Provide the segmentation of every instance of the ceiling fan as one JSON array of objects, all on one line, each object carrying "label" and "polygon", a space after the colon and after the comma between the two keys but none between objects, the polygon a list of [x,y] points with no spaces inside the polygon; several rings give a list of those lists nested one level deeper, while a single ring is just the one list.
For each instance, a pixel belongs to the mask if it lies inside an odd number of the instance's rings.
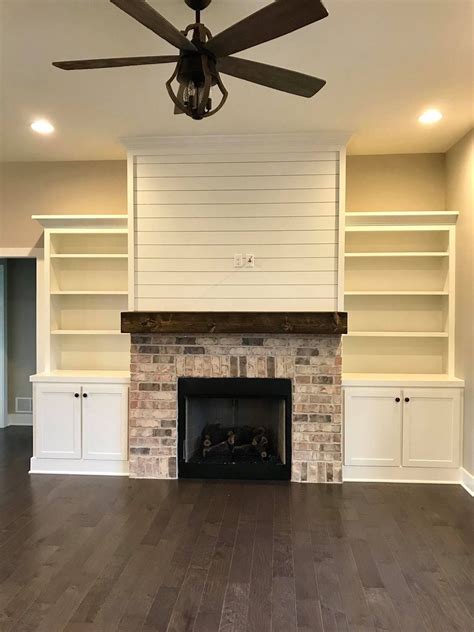
[{"label": "ceiling fan", "polygon": [[[228,94],[220,75],[225,74],[281,91],[309,98],[315,95],[325,84],[324,80],[294,71],[231,56],[236,53],[282,36],[327,17],[328,13],[320,0],[276,0],[213,37],[210,31],[201,21],[201,11],[211,4],[211,0],[185,0],[186,4],[196,12],[195,22],[182,31],[177,29],[144,0],[109,0],[116,6],[174,46],[179,49],[179,55],[150,56],[53,62],[54,66],[64,70],[93,69],[153,64],[176,63],[175,71],[166,84],[169,95],[175,105],[175,114],[183,113],[197,120],[210,116],[218,112],[227,100]],[[222,93],[218,107],[213,107],[211,91],[214,86]],[[172,90],[175,79],[178,85],[177,91]]]}]

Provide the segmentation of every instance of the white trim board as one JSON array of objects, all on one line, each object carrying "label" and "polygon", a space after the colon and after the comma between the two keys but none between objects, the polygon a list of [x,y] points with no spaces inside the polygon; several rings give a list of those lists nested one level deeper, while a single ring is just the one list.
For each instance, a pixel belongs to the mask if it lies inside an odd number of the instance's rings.
[{"label": "white trim board", "polygon": [[469,473],[465,468],[461,468],[461,485],[470,495],[474,497],[474,475]]},{"label": "white trim board", "polygon": [[461,468],[403,467],[369,466],[343,466],[343,483],[348,482],[367,482],[390,483],[461,484],[462,478]]},{"label": "white trim board", "polygon": [[7,417],[7,427],[12,426],[33,426],[33,417],[32,413],[10,413]]},{"label": "white trim board", "polygon": [[29,474],[50,474],[73,475],[106,476],[129,476],[129,466],[128,461],[101,461],[97,460],[91,461],[76,459],[46,459],[31,457]]}]

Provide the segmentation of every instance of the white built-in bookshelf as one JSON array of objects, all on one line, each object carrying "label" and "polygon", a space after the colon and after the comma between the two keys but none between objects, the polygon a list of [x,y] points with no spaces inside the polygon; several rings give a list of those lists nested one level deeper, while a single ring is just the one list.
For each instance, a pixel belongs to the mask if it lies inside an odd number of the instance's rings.
[{"label": "white built-in bookshelf", "polygon": [[120,333],[120,313],[128,308],[128,242],[127,219],[126,215],[73,215],[69,216],[33,216],[44,228],[44,263],[45,269],[43,293],[45,319],[40,328],[45,336],[44,372],[56,376],[87,375],[124,377],[129,371],[129,336]]},{"label": "white built-in bookshelf", "polygon": [[402,378],[439,379],[454,379],[455,228],[457,213],[400,213],[347,213],[345,243],[345,310],[349,312],[349,332],[343,342],[343,367],[345,384],[352,379]]}]

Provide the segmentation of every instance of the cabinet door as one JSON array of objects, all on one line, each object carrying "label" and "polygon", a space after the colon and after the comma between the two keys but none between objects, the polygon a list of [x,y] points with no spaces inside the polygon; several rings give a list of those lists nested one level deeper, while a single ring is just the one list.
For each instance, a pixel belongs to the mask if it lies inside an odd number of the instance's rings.
[{"label": "cabinet door", "polygon": [[377,388],[354,388],[345,388],[344,433],[344,465],[387,466],[399,466],[401,461],[401,424],[402,412],[401,393],[399,389]]},{"label": "cabinet door", "polygon": [[442,467],[459,467],[460,457],[461,398],[459,389],[405,389],[403,393],[404,402],[403,427],[403,466]]},{"label": "cabinet door", "polygon": [[110,384],[83,385],[82,400],[83,422],[83,459],[108,460],[128,460],[127,450],[128,442],[127,438],[128,428],[128,387]]},{"label": "cabinet door", "polygon": [[35,457],[43,458],[81,459],[81,385],[45,383],[35,385]]}]

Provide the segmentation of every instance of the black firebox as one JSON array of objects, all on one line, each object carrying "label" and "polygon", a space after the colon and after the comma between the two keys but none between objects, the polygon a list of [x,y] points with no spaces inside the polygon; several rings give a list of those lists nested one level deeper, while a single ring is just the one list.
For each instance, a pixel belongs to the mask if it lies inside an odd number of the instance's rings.
[{"label": "black firebox", "polygon": [[178,476],[185,478],[211,478],[257,480],[291,480],[291,441],[292,387],[290,379],[236,378],[179,378],[178,383]]}]

